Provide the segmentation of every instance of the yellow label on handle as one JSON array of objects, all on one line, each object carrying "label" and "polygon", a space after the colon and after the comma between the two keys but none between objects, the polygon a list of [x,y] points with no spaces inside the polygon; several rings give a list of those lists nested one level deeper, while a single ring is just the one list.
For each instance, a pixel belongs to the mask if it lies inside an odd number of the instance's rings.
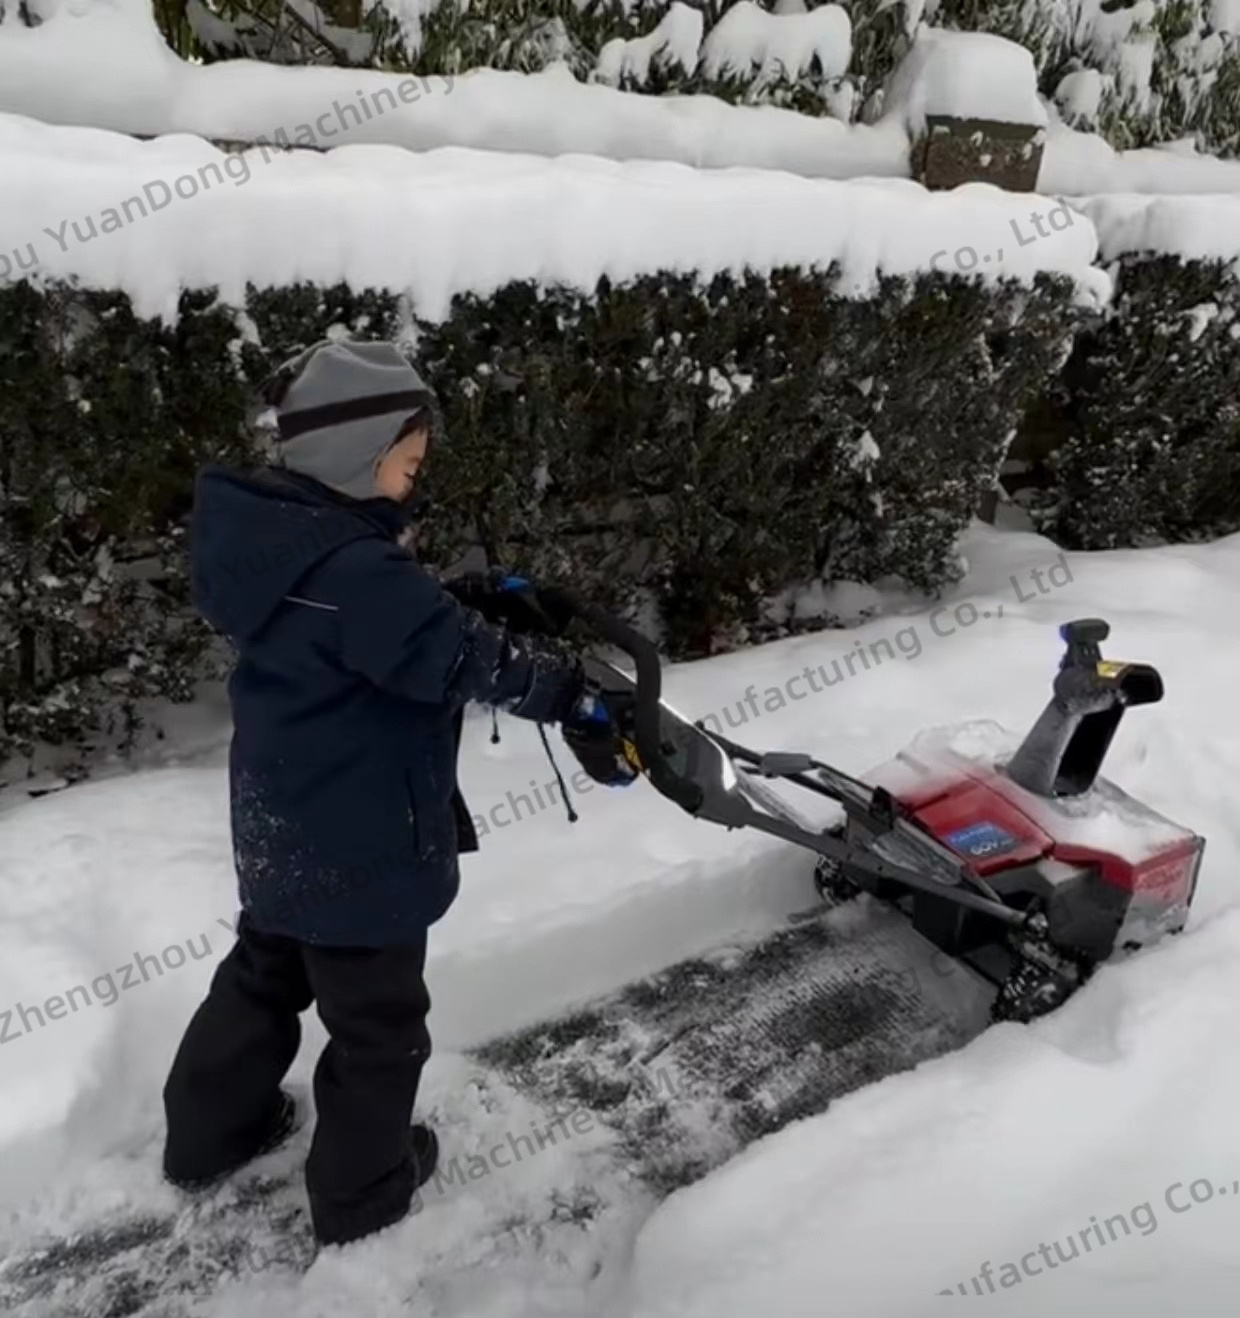
[{"label": "yellow label on handle", "polygon": [[1115,678],[1120,676],[1129,665],[1128,661],[1101,661],[1096,665],[1099,676],[1106,678]]}]

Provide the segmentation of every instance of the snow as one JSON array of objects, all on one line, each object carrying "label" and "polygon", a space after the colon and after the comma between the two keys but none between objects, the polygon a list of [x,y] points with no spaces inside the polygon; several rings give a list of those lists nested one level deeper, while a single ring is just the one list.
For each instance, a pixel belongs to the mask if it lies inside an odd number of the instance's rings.
[{"label": "snow", "polygon": [[708,78],[745,77],[756,70],[764,82],[783,77],[792,80],[811,71],[816,63],[823,79],[843,77],[852,57],[852,24],[846,9],[830,2],[805,13],[772,14],[750,0],[740,0],[729,7],[707,36],[702,51],[703,70]]},{"label": "snow", "polygon": [[1191,325],[1189,333],[1189,343],[1196,343],[1208,327],[1223,313],[1218,303],[1210,302],[1196,305],[1188,310],[1187,314],[1190,318]]},{"label": "snow", "polygon": [[440,0],[363,0],[363,10],[368,13],[379,5],[395,18],[401,30],[406,49],[412,56],[421,51],[424,21],[439,7]]},{"label": "snow", "polygon": [[[1055,1016],[1029,1029],[1007,1025],[991,1031],[958,1056],[931,1063],[838,1102],[829,1115],[786,1130],[670,1201],[646,1224],[635,1259],[633,1318],[709,1313],[728,1318],[763,1310],[792,1318],[822,1314],[822,1295],[856,1318],[939,1314],[943,1293],[984,1297],[997,1313],[1035,1318],[1057,1311],[1152,1318],[1165,1313],[1221,1316],[1234,1311],[1234,1220],[1240,1145],[1227,1095],[1240,1076],[1234,1038],[1240,916],[1232,909],[1172,946],[1115,969]],[[1094,1223],[1110,1228],[1087,1254],[1078,1243]],[[1187,1187],[1202,1177],[1213,1202],[1194,1204]],[[987,1264],[997,1296],[972,1281]]]},{"label": "snow", "polygon": [[[941,603],[905,605],[856,629],[803,636],[667,671],[669,701],[692,716],[726,718],[728,733],[751,745],[811,751],[857,774],[897,752],[922,727],[985,717],[1019,732],[1041,712],[1061,650],[1056,627],[1069,617],[1106,616],[1113,628],[1104,653],[1154,662],[1167,682],[1164,703],[1130,712],[1118,732],[1105,772],[1133,796],[1209,839],[1192,921],[1182,936],[1103,971],[1063,1010],[1032,1027],[998,1026],[960,1052],[871,1086],[766,1140],[651,1213],[647,1202],[574,1235],[572,1249],[605,1253],[602,1275],[566,1300],[556,1256],[534,1245],[487,1254],[488,1230],[541,1201],[573,1173],[569,1149],[444,1193],[416,1219],[357,1251],[322,1257],[304,1278],[244,1277],[201,1311],[210,1317],[400,1312],[401,1296],[433,1296],[441,1318],[593,1312],[608,1318],[747,1318],[755,1311],[818,1318],[824,1302],[856,1318],[939,1313],[939,1292],[971,1283],[984,1260],[1010,1281],[1001,1314],[1228,1315],[1237,1278],[1233,1198],[1240,1157],[1233,1098],[1240,1080],[1235,1038],[1240,990],[1240,832],[1233,801],[1240,764],[1240,720],[1227,692],[1234,668],[1240,536],[1196,547],[1066,555],[1068,575],[1045,576],[1060,551],[1035,535],[975,526],[961,543],[969,574]],[[225,725],[174,764],[116,776],[12,807],[0,819],[6,919],[0,926],[0,1011],[88,989],[91,1000],[5,1045],[0,1117],[1,1200],[9,1210],[0,1251],[47,1228],[91,1221],[107,1205],[164,1211],[171,1202],[156,1176],[159,1088],[179,1036],[227,945],[234,901],[227,821]],[[810,901],[809,859],[783,844],[694,822],[647,787],[580,793],[578,825],[535,794],[551,777],[534,728],[508,719],[497,747],[481,713],[467,719],[461,780],[484,830],[482,852],[466,859],[460,901],[432,933],[429,970],[436,1047],[423,1086],[452,1156],[493,1143],[534,1116],[517,1096],[479,1095],[459,1050],[728,939],[774,927]],[[749,717],[743,692],[781,690],[808,665],[830,665],[886,637],[896,656],[804,701]],[[1040,1265],[1039,1251],[1123,1213],[1131,1229],[1071,1263],[1013,1283],[1002,1263]],[[207,936],[212,954],[111,994],[100,976]],[[310,1016],[294,1080],[305,1085],[323,1034]],[[1188,1187],[1204,1177],[1215,1197],[1193,1206]]]},{"label": "snow", "polygon": [[[399,145],[417,151],[453,146],[553,156],[578,152],[624,160],[668,160],[708,169],[736,166],[782,170],[820,178],[908,177],[909,139],[901,104],[876,124],[853,124],[772,107],[732,106],[706,95],[652,97],[623,92],[599,82],[584,85],[558,64],[534,75],[479,69],[454,78],[413,78],[362,69],[288,68],[238,58],[203,66],[178,61],[152,23],[147,0],[104,0],[59,8],[47,0],[44,23],[34,28],[0,21],[0,110],[56,124],[78,124],[143,135],[192,134],[219,141],[281,140],[319,148],[366,144]],[[1240,162],[1201,158],[1190,160],[1156,149],[1116,152],[1100,137],[1050,123],[1038,188],[1048,195],[1112,192],[1193,193],[1240,192]],[[977,110],[982,116],[1042,123],[1036,98],[1030,101],[1030,70],[1000,40],[983,34],[938,33],[938,55],[933,33],[918,58],[940,71],[933,87],[904,70],[899,77],[943,108],[922,113]],[[974,54],[976,42],[999,42],[1003,57],[979,71]],[[852,91],[845,82],[828,94],[836,114],[846,114]],[[688,58],[688,27],[681,24],[679,52]],[[1082,22],[1104,17],[1095,0]],[[410,23],[421,0],[409,0]],[[781,14],[770,22],[792,21],[796,14]]]},{"label": "snow", "polygon": [[1164,148],[1148,148],[1117,152],[1100,135],[1075,131],[1062,124],[1049,125],[1037,187],[1047,195],[1092,195],[1108,193],[1209,194],[1240,193],[1240,162]]},{"label": "snow", "polygon": [[[1073,62],[1083,61],[1088,67],[1079,71],[1084,78],[1102,76],[1119,91],[1118,101],[1153,123],[1170,98],[1181,100],[1191,122],[1195,119],[1194,111],[1215,86],[1219,67],[1233,46],[1233,35],[1240,34],[1240,11],[1235,0],[1195,0],[1189,4],[1173,4],[1166,0],[1123,0],[1122,4],[1103,0],[1074,0],[1070,5],[1055,0],[1037,5],[1037,18],[1049,25],[1043,44],[1052,51],[1057,47],[1073,52]],[[1154,87],[1154,61],[1160,44],[1163,57],[1161,87]]]},{"label": "snow", "polygon": [[1209,15],[1210,26],[1216,32],[1240,36],[1240,0],[1211,0]]},{"label": "snow", "polygon": [[1055,91],[1055,102],[1065,120],[1074,126],[1078,124],[1091,125],[1096,123],[1104,94],[1112,80],[1096,69],[1081,69],[1065,75],[1059,83]]},{"label": "snow", "polygon": [[859,437],[853,460],[853,465],[864,467],[873,464],[880,456],[879,447],[868,429]]},{"label": "snow", "polygon": [[700,172],[675,164],[509,155],[449,149],[420,154],[382,146],[341,147],[328,152],[222,151],[199,139],[175,135],[145,143],[92,130],[54,128],[0,115],[0,277],[19,277],[34,260],[43,275],[77,278],[88,287],[125,289],[142,315],[174,317],[181,289],[215,285],[232,305],[243,305],[246,286],[277,287],[303,280],[412,292],[417,314],[432,321],[447,315],[455,293],[486,294],[511,281],[525,279],[592,290],[602,274],[619,283],[658,269],[703,273],[839,264],[838,290],[864,297],[881,275],[925,270],[964,244],[987,255],[979,277],[1031,281],[1039,270],[1062,271],[1076,280],[1081,301],[1097,304],[1109,294],[1109,278],[1092,264],[1097,244],[1089,224],[1079,222],[1031,242],[1012,242],[1013,228],[1055,208],[1051,202],[978,184],[936,195],[905,179],[842,183],[746,170]]},{"label": "snow", "polygon": [[1127,101],[1139,112],[1145,113],[1150,108],[1152,75],[1157,48],[1157,42],[1154,32],[1142,34],[1140,38],[1126,41],[1121,45],[1118,54],[1118,88]]},{"label": "snow", "polygon": [[1128,46],[1143,43],[1160,7],[1161,0],[1139,0],[1123,5],[1115,5],[1106,0],[1081,0],[1075,7],[1075,13],[1060,11],[1070,21],[1076,43],[1085,48],[1096,61],[1106,64],[1122,61]]},{"label": "snow", "polygon": [[600,51],[596,66],[596,78],[614,87],[628,80],[639,86],[644,86],[648,80],[652,62],[656,68],[680,68],[691,74],[697,67],[705,19],[701,11],[674,0],[656,27],[646,36],[630,39],[616,38],[606,43]]},{"label": "snow", "polygon": [[1216,197],[1178,196],[1156,197],[1119,194],[1071,199],[1071,206],[1091,219],[1098,231],[1101,258],[1108,262],[1128,253],[1155,252],[1178,256],[1185,260],[1213,260],[1234,261],[1240,257],[1240,197]]},{"label": "snow", "polygon": [[[908,175],[908,142],[898,124],[851,126],[774,107],[735,107],[708,95],[654,97],[634,95],[597,83],[579,83],[563,64],[532,74],[478,69],[453,78],[416,78],[361,69],[283,67],[237,58],[204,66],[182,62],[173,55],[154,26],[146,0],[115,0],[114,4],[94,3],[29,29],[13,22],[0,23],[0,109],[55,124],[79,124],[143,135],[188,133],[222,141],[287,140],[319,148],[362,143],[396,144],[415,150],[462,146],[554,156],[580,152],[620,159],[662,159],[702,167],[749,166],[789,170],[817,177]],[[687,25],[678,19],[678,53],[687,55]],[[373,109],[368,117],[356,111],[358,105]]]},{"label": "snow", "polygon": [[1037,75],[1032,55],[1026,48],[993,34],[961,32],[923,27],[918,32],[912,49],[890,77],[884,96],[884,113],[901,115],[911,136],[918,137],[925,131],[927,117],[942,116],[983,119],[1043,127],[1049,122],[1046,110],[1037,95]]}]

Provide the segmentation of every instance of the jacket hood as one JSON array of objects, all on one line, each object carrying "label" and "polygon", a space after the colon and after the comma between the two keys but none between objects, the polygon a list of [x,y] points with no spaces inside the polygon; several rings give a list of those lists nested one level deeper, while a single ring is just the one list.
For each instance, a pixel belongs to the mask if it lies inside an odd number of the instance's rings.
[{"label": "jacket hood", "polygon": [[257,634],[301,578],[343,545],[365,538],[393,539],[419,508],[417,503],[402,505],[386,499],[351,500],[302,475],[265,469],[245,474],[210,465],[197,477],[190,533],[192,602],[215,629],[239,641]]}]

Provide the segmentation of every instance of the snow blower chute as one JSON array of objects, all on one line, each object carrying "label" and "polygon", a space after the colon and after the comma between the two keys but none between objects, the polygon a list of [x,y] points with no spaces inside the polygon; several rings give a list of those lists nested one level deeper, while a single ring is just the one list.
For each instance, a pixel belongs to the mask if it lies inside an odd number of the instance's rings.
[{"label": "snow blower chute", "polygon": [[[635,661],[633,678],[606,661],[590,660],[590,675],[622,710],[630,756],[659,791],[693,816],[731,828],[756,828],[817,853],[815,880],[821,897],[834,904],[865,892],[904,911],[919,934],[999,987],[991,1009],[994,1019],[1029,1020],[1061,1004],[1102,962],[1183,928],[1193,896],[1205,841],[1143,805],[1100,776],[1101,765],[1126,708],[1160,701],[1164,684],[1149,664],[1105,661],[1099,649],[1110,628],[1102,619],[1076,620],[1059,629],[1066,648],[1046,709],[1023,741],[1014,747],[998,725],[980,722],[922,735],[889,763],[859,780],[807,754],[753,751],[678,715],[660,699],[660,662],[650,641],[601,609],[573,601],[571,610]],[[814,825],[773,787],[780,781],[843,806],[844,824]]]}]

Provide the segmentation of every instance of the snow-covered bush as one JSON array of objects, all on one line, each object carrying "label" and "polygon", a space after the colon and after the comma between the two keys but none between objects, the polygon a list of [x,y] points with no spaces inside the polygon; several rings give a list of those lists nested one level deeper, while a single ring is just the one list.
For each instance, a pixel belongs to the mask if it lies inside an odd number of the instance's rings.
[{"label": "snow-covered bush", "polygon": [[1065,119],[1075,127],[1099,131],[1118,149],[1198,135],[1204,147],[1234,153],[1240,142],[1240,15],[1232,0],[940,0],[930,20],[939,25],[999,33],[1030,48],[1038,68],[1042,94],[1055,101]]},{"label": "snow-covered bush", "polygon": [[794,80],[816,71],[822,78],[842,78],[851,60],[851,23],[845,8],[830,2],[811,11],[772,13],[750,0],[737,0],[711,29],[702,49],[705,77],[712,79],[739,77],[756,80],[759,86],[769,85],[781,79]]},{"label": "snow-covered bush", "polygon": [[[931,591],[956,576],[955,538],[993,481],[1021,412],[1067,350],[1077,319],[1070,280],[1041,274],[1032,289],[967,283],[944,274],[888,279],[869,301],[839,296],[835,272],[784,268],[764,277],[654,275],[592,292],[511,283],[489,297],[458,297],[446,321],[419,326],[421,358],[443,398],[447,435],[426,472],[432,510],[417,533],[426,562],[445,565],[479,544],[494,561],[567,582],[608,603],[659,621],[672,654],[697,654],[761,635],[761,603],[783,589],[812,580],[874,581],[893,575]],[[175,327],[136,317],[122,295],[15,282],[0,289],[0,758],[41,741],[76,743],[132,722],[139,697],[189,698],[210,636],[187,606],[184,531],[195,469],[208,460],[244,463],[250,455],[243,422],[252,389],[278,361],[338,325],[353,333],[399,338],[406,314],[394,293],[305,286],[249,292],[244,311],[220,305],[209,292],[184,293]]]},{"label": "snow-covered bush", "polygon": [[[798,0],[689,0],[703,17],[702,57],[695,70],[678,42],[679,59],[653,60],[645,77],[623,77],[625,87],[653,92],[710,91],[733,100],[776,104],[846,118],[877,111],[876,93],[905,51],[918,24],[1001,35],[1030,49],[1038,70],[1040,90],[1074,126],[1099,130],[1118,148],[1197,135],[1205,148],[1235,153],[1240,145],[1240,0],[876,0],[852,0],[842,16],[851,23],[851,57],[844,71],[835,70],[835,53],[845,48],[834,6]],[[650,42],[669,52],[667,14],[678,0],[445,0],[437,5],[419,0],[418,53],[409,53],[419,73],[454,72],[474,66],[532,69],[563,59],[579,77],[590,77],[609,41]],[[402,13],[410,0],[383,0]],[[619,47],[613,47],[604,68],[619,58]],[[812,63],[800,57],[817,46]],[[632,52],[640,64],[642,46]]]},{"label": "snow-covered bush", "polygon": [[1041,276],[1033,290],[990,289],[937,275],[885,280],[879,295],[866,301],[838,296],[831,273],[783,269],[766,278],[719,276],[705,286],[686,276],[651,276],[619,288],[601,282],[594,296],[519,283],[488,299],[460,298],[448,323],[424,329],[423,358],[444,397],[451,456],[430,473],[438,511],[424,529],[429,557],[449,562],[477,542],[497,561],[572,583],[596,599],[661,617],[670,651],[696,655],[761,635],[761,603],[789,585],[817,579],[873,582],[892,575],[931,591],[955,578],[955,538],[992,484],[1022,410],[1065,354],[1078,318],[1062,285]]},{"label": "snow-covered bush", "polygon": [[[884,81],[905,53],[919,25],[996,34],[1025,46],[1035,59],[1040,91],[1073,126],[1099,130],[1116,147],[1126,147],[1195,136],[1203,148],[1235,153],[1240,144],[1240,0],[853,0],[815,4],[810,0],[75,0],[74,11],[92,4],[126,10],[136,40],[140,39],[140,11],[150,2],[158,26],[175,53],[199,63],[246,57],[273,62],[367,67],[429,75],[453,75],[478,67],[533,72],[561,64],[581,81],[593,78],[650,94],[707,92],[731,101],[780,105],[849,120],[878,114]],[[0,28],[63,19],[59,0],[0,0]]]},{"label": "snow-covered bush", "polygon": [[1068,437],[1050,457],[1051,488],[1034,511],[1038,525],[1067,547],[1092,549],[1206,539],[1240,529],[1240,285],[1232,262],[1147,253],[1123,256],[1118,263],[1117,295],[1110,315],[1099,327],[1081,335],[1053,396],[1060,428]]},{"label": "snow-covered bush", "polygon": [[[341,288],[284,296],[265,322],[266,350],[249,342],[253,330],[208,292],[185,292],[175,328],[134,315],[126,296],[56,285],[40,290],[23,282],[0,285],[0,767],[13,752],[28,757],[39,743],[122,745],[136,729],[137,703],[148,695],[189,700],[211,637],[189,606],[185,532],[195,470],[210,460],[244,464],[252,454],[243,422],[253,389],[285,347],[297,347],[318,327],[339,324],[364,332],[381,318],[369,301]],[[389,320],[380,330],[396,332],[387,297]]]},{"label": "snow-covered bush", "polygon": [[243,385],[226,347],[234,331],[231,318],[205,309],[211,299],[186,294],[182,322],[175,332],[133,316],[125,296],[53,290],[38,294],[26,283],[0,286],[0,763],[14,747],[28,752],[36,741],[77,740],[109,719],[123,729],[139,697],[154,694],[188,699],[193,665],[208,638],[185,612],[186,582],[179,512],[185,510],[195,465],[212,452],[240,456],[235,419]]},{"label": "snow-covered bush", "polygon": [[675,0],[654,30],[643,38],[613,38],[600,52],[595,72],[598,80],[613,86],[629,88],[647,86],[652,72],[692,74],[697,68],[703,32],[703,19],[700,10]]},{"label": "snow-covered bush", "polygon": [[280,64],[361,67],[383,66],[393,58],[401,63],[416,46],[418,8],[410,4],[407,10],[354,0],[152,0],[157,20],[172,48],[181,56],[209,62],[222,59],[245,58]]}]

